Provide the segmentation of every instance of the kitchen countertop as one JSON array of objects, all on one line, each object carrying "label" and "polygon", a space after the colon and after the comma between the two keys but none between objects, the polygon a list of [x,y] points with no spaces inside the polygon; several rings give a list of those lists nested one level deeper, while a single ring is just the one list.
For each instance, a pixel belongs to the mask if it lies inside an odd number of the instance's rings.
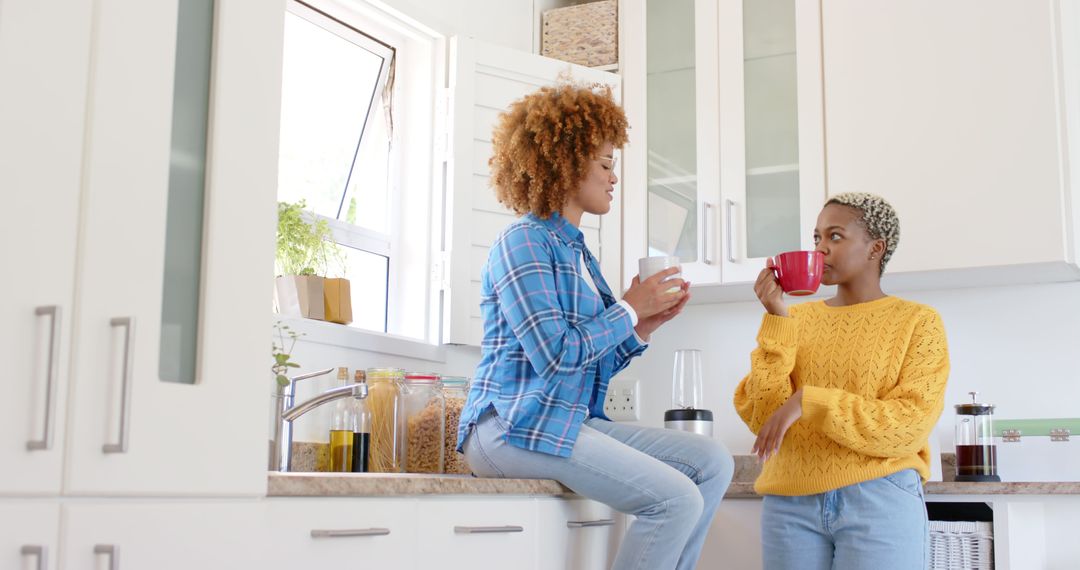
[{"label": "kitchen countertop", "polygon": [[[511,495],[576,496],[572,491],[556,481],[544,479],[502,479],[478,478],[467,475],[377,474],[358,474],[311,472],[270,473],[268,479],[268,495],[272,497],[374,497],[440,495]],[[974,483],[947,481],[932,481],[926,484],[927,495],[1080,495],[1080,482],[1024,482]],[[761,498],[753,489],[753,482],[760,470],[753,456],[736,456],[736,471],[725,498]],[[943,454],[943,465],[951,466],[951,454]],[[306,465],[314,468],[315,462]]]}]

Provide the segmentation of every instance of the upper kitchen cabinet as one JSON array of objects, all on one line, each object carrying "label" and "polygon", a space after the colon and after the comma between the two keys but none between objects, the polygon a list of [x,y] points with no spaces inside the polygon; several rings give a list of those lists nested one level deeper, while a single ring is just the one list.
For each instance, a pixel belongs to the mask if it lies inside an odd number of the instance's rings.
[{"label": "upper kitchen cabinet", "polygon": [[0,492],[55,492],[59,490],[64,440],[66,393],[74,292],[85,98],[89,58],[91,0],[40,1],[12,0],[0,4],[0,73],[4,86],[0,91],[0,186],[9,214],[0,228],[0,239],[5,245],[6,276],[0,306],[0,341],[5,357],[5,398],[9,403],[8,410],[0,416],[0,457],[7,468],[0,470]]},{"label": "upper kitchen cabinet", "polygon": [[[456,36],[451,41],[449,124],[450,142],[447,163],[447,189],[445,197],[444,243],[447,249],[442,252],[443,323],[442,339],[444,343],[479,346],[482,336],[482,321],[480,313],[480,276],[490,247],[503,229],[518,216],[497,201],[489,182],[488,160],[492,153],[492,133],[498,117],[511,103],[544,86],[558,84],[561,75],[568,73],[572,81],[612,86],[615,97],[619,98],[620,80],[619,75]],[[602,217],[585,213],[580,226],[587,245],[599,260],[603,273],[615,284],[619,270],[620,201],[617,190],[611,213]]]},{"label": "upper kitchen cabinet", "polygon": [[753,281],[767,257],[785,251],[810,247],[814,219],[825,197],[821,93],[820,8],[817,0],[770,0],[764,1],[651,0],[623,5],[624,38],[645,37],[645,42],[623,40],[625,105],[633,128],[626,154],[626,228],[624,235],[624,283],[636,274],[635,259],[647,255],[677,255],[682,259],[684,276],[700,286]]},{"label": "upper kitchen cabinet", "polygon": [[265,288],[271,276],[274,204],[265,198],[275,185],[284,3],[259,0],[144,2],[140,0],[98,0],[93,25],[82,183],[82,220],[76,281],[74,344],[64,491],[68,494],[257,495],[265,492],[268,374],[265,340],[269,325]]},{"label": "upper kitchen cabinet", "polygon": [[0,419],[0,459],[11,468],[0,473],[0,494],[91,495],[259,495],[265,491],[269,364],[265,341],[269,323],[264,286],[270,278],[274,209],[265,192],[275,187],[283,3],[258,0],[212,1],[68,0],[56,3],[15,0],[0,4],[0,68],[6,87],[0,91],[0,179],[14,208],[3,235],[14,270],[0,306],[5,323],[0,338],[15,356],[9,392],[13,412]]},{"label": "upper kitchen cabinet", "polygon": [[881,194],[894,204],[901,220],[902,238],[885,280],[918,287],[1049,281],[1080,278],[1077,262],[1078,169],[1080,165],[1080,91],[1077,87],[1080,70],[1080,15],[1075,2],[1029,2],[967,0],[941,3],[928,0],[871,4],[857,0],[824,0],[822,12],[824,47],[824,92],[828,156],[828,188],[830,195],[854,190]]}]

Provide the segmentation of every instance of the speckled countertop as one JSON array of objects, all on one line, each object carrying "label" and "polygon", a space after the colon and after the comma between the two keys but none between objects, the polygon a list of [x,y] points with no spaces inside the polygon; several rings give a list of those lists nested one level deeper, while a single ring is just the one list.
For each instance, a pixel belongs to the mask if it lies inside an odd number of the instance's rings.
[{"label": "speckled countertop", "polygon": [[[573,496],[573,492],[556,481],[543,479],[500,479],[478,478],[466,475],[376,474],[346,474],[314,472],[326,464],[321,457],[325,452],[318,444],[298,444],[294,457],[294,469],[299,470],[292,473],[269,473],[267,494],[272,497],[397,496],[442,495],[520,495]],[[1080,495],[1080,482],[1028,482],[972,483],[948,481],[931,481],[925,486],[929,495]],[[753,490],[753,482],[760,468],[752,456],[736,456],[736,468],[732,483],[726,494],[726,498],[760,498]],[[952,454],[943,454],[943,472],[953,472]]]}]

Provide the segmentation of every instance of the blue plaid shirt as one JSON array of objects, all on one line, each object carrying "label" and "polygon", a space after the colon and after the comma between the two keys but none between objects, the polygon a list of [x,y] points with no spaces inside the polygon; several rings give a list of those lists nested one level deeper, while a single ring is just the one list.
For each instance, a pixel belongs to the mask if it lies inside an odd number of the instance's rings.
[{"label": "blue plaid shirt", "polygon": [[[481,276],[481,310],[484,326],[481,357],[460,421],[458,439],[459,450],[481,414],[491,407],[512,426],[506,440],[516,447],[568,458],[582,424],[588,415],[604,418],[603,405],[610,378],[647,347],[635,337],[631,313],[614,299],[600,272],[598,263],[585,246],[582,232],[557,213],[545,221],[529,213],[508,226],[493,244]],[[598,291],[589,288],[578,267],[581,254]]]}]

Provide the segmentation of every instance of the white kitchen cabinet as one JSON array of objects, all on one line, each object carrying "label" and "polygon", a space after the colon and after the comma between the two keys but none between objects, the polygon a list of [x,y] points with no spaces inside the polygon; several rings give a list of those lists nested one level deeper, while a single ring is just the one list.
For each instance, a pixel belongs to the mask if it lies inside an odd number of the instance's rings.
[{"label": "white kitchen cabinet", "polygon": [[885,196],[897,208],[903,234],[888,273],[900,281],[929,271],[954,270],[950,284],[963,286],[1080,278],[1077,268],[1077,180],[1080,97],[1077,88],[1080,29],[1075,2],[1024,2],[967,0],[943,3],[923,0],[878,6],[855,0],[823,0],[822,13],[824,61],[824,102],[827,127],[829,194],[864,190]]},{"label": "white kitchen cabinet", "polygon": [[[489,182],[488,160],[492,152],[492,131],[499,115],[513,102],[542,87],[557,84],[561,74],[569,73],[575,82],[610,85],[618,98],[621,77],[610,73],[460,37],[451,39],[451,58],[449,120],[450,144],[447,172],[449,187],[443,209],[446,213],[443,225],[447,250],[441,253],[446,276],[441,279],[447,298],[444,306],[442,342],[479,346],[482,336],[482,321],[480,313],[480,276],[490,247],[503,229],[517,218],[516,214],[499,203]],[[580,224],[586,244],[599,260],[603,272],[615,283],[619,272],[620,200],[617,193],[610,213],[602,217],[585,213]]]},{"label": "white kitchen cabinet", "polygon": [[0,502],[0,568],[24,570],[57,570],[59,532],[60,508],[57,504],[42,501],[9,499]]},{"label": "white kitchen cabinet", "polygon": [[112,502],[67,504],[63,508],[63,530],[60,568],[64,570],[88,570],[102,568],[117,570],[153,569],[158,570],[187,570],[195,568],[266,568],[274,549],[265,532],[265,504],[259,500],[228,502],[195,501],[185,502]]},{"label": "white kitchen cabinet", "polygon": [[271,557],[269,568],[341,568],[350,567],[410,569],[416,567],[416,556],[428,546],[415,534],[418,525],[417,500],[410,498],[273,498],[266,501],[267,505],[263,536]]},{"label": "white kitchen cabinet", "polygon": [[818,0],[771,0],[764,2],[681,0],[673,2],[653,0],[622,5],[623,36],[636,39],[622,41],[625,105],[633,128],[627,149],[624,184],[626,191],[623,280],[626,285],[637,272],[636,259],[646,255],[677,255],[682,259],[684,277],[701,286],[753,281],[767,257],[783,251],[812,247],[812,228],[825,197],[823,122],[821,100],[820,9]]},{"label": "white kitchen cabinet", "polygon": [[[422,498],[418,508],[417,541],[424,546],[417,549],[417,568],[442,568],[448,570],[471,570],[486,560],[511,562],[515,568],[540,570],[553,567],[546,558],[540,559],[541,552],[545,557],[553,555],[546,547],[542,549],[538,541],[537,503],[531,497],[456,498]],[[561,553],[554,553],[557,557],[561,558]]]},{"label": "white kitchen cabinet", "polygon": [[[538,510],[539,568],[562,568],[566,570],[592,570],[609,568],[614,561],[622,535],[624,516],[604,504],[593,501],[579,499],[542,498],[537,500]],[[554,557],[560,554],[565,554],[561,560]]]},{"label": "white kitchen cabinet", "polygon": [[0,471],[0,493],[57,493],[60,489],[64,443],[65,413],[73,303],[86,82],[89,58],[91,0],[40,2],[33,0],[9,0],[0,5],[0,74],[5,86],[0,91],[0,187],[10,215],[0,227],[0,242],[5,243],[5,275],[0,310],[0,347],[4,347],[7,412],[0,416],[0,457],[5,468]]},{"label": "white kitchen cabinet", "polygon": [[163,382],[159,365],[177,352],[172,331],[162,325],[171,165],[197,161],[171,145],[178,16],[178,1],[148,3],[135,0],[70,1],[43,3],[15,0],[0,5],[0,73],[16,87],[0,90],[0,179],[16,213],[2,231],[13,268],[0,305],[4,326],[0,339],[13,355],[9,392],[13,412],[0,419],[0,457],[8,467],[0,476],[0,495],[261,495],[265,493],[267,392],[269,359],[264,341],[269,324],[266,296],[255,294],[272,278],[273,203],[262,198],[276,183],[277,134],[280,48],[284,3],[253,0],[215,3],[206,185],[198,297],[188,309],[198,314],[194,383]]}]

